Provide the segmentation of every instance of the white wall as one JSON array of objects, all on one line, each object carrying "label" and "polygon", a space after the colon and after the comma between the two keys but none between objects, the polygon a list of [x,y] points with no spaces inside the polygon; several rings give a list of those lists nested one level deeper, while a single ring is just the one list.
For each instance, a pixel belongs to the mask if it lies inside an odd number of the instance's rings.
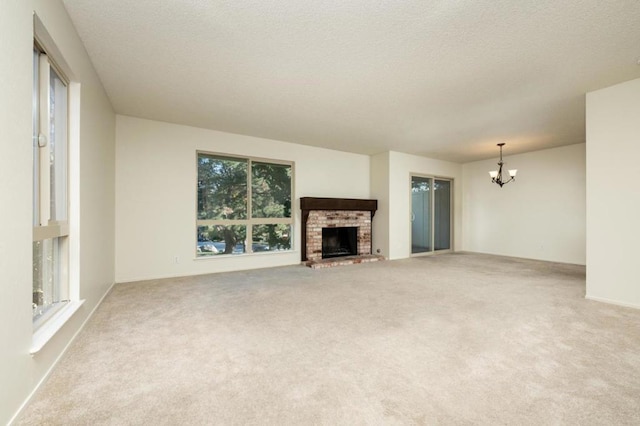
[{"label": "white wall", "polygon": [[389,192],[388,213],[389,259],[395,259],[408,258],[411,254],[411,173],[454,179],[453,191],[454,199],[453,203],[454,213],[454,250],[459,250],[461,246],[462,214],[462,166],[459,164],[396,152],[389,152]]},{"label": "white wall", "polygon": [[[369,156],[360,155],[246,136],[122,116],[117,116],[116,227],[116,280],[119,282],[296,264],[300,264],[300,220],[299,197],[309,197],[369,198]],[[195,259],[196,231],[196,150],[295,161],[295,206],[294,251],[287,253],[260,253],[249,255]]]},{"label": "white wall", "polygon": [[637,163],[640,156],[640,78],[587,94],[586,128],[587,132],[587,298],[632,306],[640,308],[640,275],[638,253],[640,234],[640,168]]},{"label": "white wall", "polygon": [[389,254],[389,156],[390,152],[384,152],[370,157],[370,179],[371,199],[378,199],[378,209],[374,216],[372,226],[372,243],[373,253],[382,255],[388,258]]},{"label": "white wall", "polygon": [[30,306],[31,290],[31,235],[32,231],[31,186],[31,95],[31,52],[32,46],[31,9],[28,1],[16,0],[2,2],[0,9],[0,105],[0,147],[2,154],[0,158],[0,223],[4,224],[0,247],[1,294],[0,299],[0,424],[6,424],[34,385],[30,377],[32,367],[28,357],[32,331]]},{"label": "white wall", "polygon": [[[0,304],[0,424],[7,423],[46,374],[114,280],[114,162],[115,116],[89,59],[60,1],[54,0],[7,0],[0,3],[0,118],[2,153],[0,160],[0,223],[5,224],[0,244],[0,270],[2,274]],[[71,210],[77,216],[69,218],[75,228],[76,247],[81,251],[77,257],[79,275],[80,295],[87,302],[39,353],[29,356],[32,334],[31,302],[32,272],[32,156],[31,133],[33,14],[34,9],[73,72],[73,80],[81,84],[80,145],[72,170],[78,183],[74,188],[77,203]]]},{"label": "white wall", "polygon": [[585,235],[586,231],[585,206],[585,144],[578,144],[563,147],[504,157],[505,167],[518,169],[516,180],[502,187],[491,183],[488,171],[497,169],[498,153],[497,146],[495,159],[464,164],[464,210],[463,214],[464,250],[484,253],[568,263],[585,264]]}]

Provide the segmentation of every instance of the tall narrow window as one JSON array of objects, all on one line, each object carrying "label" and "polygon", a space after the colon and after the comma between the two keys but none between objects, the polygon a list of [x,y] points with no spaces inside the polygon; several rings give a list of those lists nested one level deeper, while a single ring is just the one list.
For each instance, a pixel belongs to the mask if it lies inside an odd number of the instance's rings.
[{"label": "tall narrow window", "polygon": [[68,203],[67,199],[68,157],[68,82],[51,62],[46,54],[36,46],[33,52],[33,186],[33,292],[32,305],[34,324],[37,328],[41,324],[68,300]]},{"label": "tall narrow window", "polygon": [[291,250],[292,244],[292,211],[291,207],[293,163],[257,160],[204,153],[197,153],[198,172],[197,250],[197,256],[205,256],[225,254],[238,254],[254,252]]}]

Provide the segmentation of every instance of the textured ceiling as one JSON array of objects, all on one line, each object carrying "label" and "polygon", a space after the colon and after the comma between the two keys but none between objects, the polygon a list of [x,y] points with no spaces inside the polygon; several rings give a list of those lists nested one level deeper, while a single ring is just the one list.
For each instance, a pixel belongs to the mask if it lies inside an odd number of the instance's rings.
[{"label": "textured ceiling", "polygon": [[420,0],[400,1],[378,0],[246,0],[224,1],[196,0],[63,0],[96,68],[117,113],[151,119],[366,154],[392,150],[460,162],[496,157],[498,142],[507,142],[504,155],[585,142],[585,92],[640,77],[640,0],[620,0]]}]

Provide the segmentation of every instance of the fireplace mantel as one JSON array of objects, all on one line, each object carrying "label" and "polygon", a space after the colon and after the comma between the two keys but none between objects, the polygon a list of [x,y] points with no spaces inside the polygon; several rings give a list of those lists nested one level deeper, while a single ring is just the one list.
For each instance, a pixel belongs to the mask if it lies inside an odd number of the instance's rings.
[{"label": "fireplace mantel", "polygon": [[369,254],[371,251],[371,234],[370,236],[371,221],[377,209],[377,200],[360,199],[330,198],[300,197],[300,206],[302,213],[301,251],[301,258],[303,262],[308,260],[307,253],[307,235],[308,231],[307,226],[310,212],[315,210],[322,211],[342,211],[365,212],[369,212],[369,230],[368,234],[369,244]]},{"label": "fireplace mantel", "polygon": [[300,202],[301,209],[303,212],[313,210],[325,210],[368,211],[372,212],[372,218],[377,208],[377,200],[361,199],[328,198],[327,198],[301,197]]}]

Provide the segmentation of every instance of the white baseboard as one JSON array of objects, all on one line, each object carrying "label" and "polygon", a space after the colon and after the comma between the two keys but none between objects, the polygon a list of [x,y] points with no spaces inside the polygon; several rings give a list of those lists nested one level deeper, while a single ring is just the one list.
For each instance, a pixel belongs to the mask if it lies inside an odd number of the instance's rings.
[{"label": "white baseboard", "polygon": [[107,296],[112,290],[115,284],[115,281],[104,294],[75,333],[73,335],[61,352],[56,358],[50,367],[25,400],[20,406],[8,423],[8,425],[12,425],[20,415],[24,409],[31,401],[36,393],[49,377],[54,369],[75,340]]},{"label": "white baseboard", "polygon": [[638,309],[640,309],[640,305],[609,299],[595,296],[585,295],[585,299],[614,305],[631,308]]},{"label": "white baseboard", "polygon": [[465,250],[457,250],[454,252],[459,253],[489,255],[493,256],[509,258],[516,259],[530,260],[544,262],[561,264],[581,266],[586,266],[586,263],[581,262],[577,262],[562,260],[554,260],[538,258],[526,257],[505,254],[486,252],[481,252]]}]

